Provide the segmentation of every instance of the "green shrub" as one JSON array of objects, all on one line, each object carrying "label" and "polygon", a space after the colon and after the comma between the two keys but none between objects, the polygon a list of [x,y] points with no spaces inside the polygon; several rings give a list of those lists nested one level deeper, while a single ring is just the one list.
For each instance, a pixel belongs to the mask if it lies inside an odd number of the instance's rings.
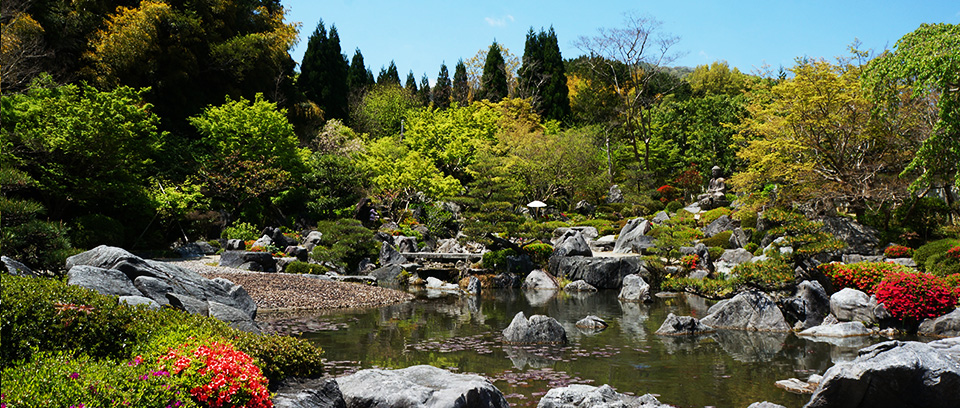
[{"label": "green shrub", "polygon": [[554,231],[559,228],[563,228],[571,226],[567,223],[562,221],[551,221],[541,222],[533,220],[529,220],[520,225],[519,232],[521,236],[528,240],[534,240],[549,241],[552,239]]},{"label": "green shrub", "polygon": [[608,220],[602,219],[590,219],[576,222],[573,226],[585,226],[592,227],[596,228],[598,232],[598,236],[613,235],[619,233],[619,228],[617,228],[616,224]]},{"label": "green shrub", "polygon": [[720,207],[715,209],[710,210],[702,214],[700,220],[704,225],[708,225],[713,222],[717,219],[724,215],[730,216],[732,212],[731,208],[724,207]]},{"label": "green shrub", "polygon": [[947,255],[946,253],[938,253],[928,257],[924,266],[925,271],[932,274],[943,277],[958,273],[960,273],[960,261]]},{"label": "green shrub", "polygon": [[70,231],[71,241],[76,247],[89,249],[101,245],[122,246],[124,242],[124,225],[120,222],[108,216],[100,214],[91,214],[79,217],[73,221]]},{"label": "green shrub", "polygon": [[748,242],[744,247],[744,249],[752,253],[756,253],[759,249],[759,245],[758,244],[753,242]]},{"label": "green shrub", "polygon": [[669,213],[674,213],[683,208],[684,206],[682,202],[678,201],[670,201],[670,202],[666,204],[665,211]]},{"label": "green shrub", "polygon": [[708,248],[709,255],[710,259],[711,262],[715,262],[717,260],[724,254],[725,250],[723,247],[715,246]]},{"label": "green shrub", "polygon": [[259,230],[252,224],[238,221],[223,230],[221,234],[221,238],[228,239],[239,239],[244,241],[255,240],[259,238]]},{"label": "green shrub", "polygon": [[723,231],[713,236],[700,241],[709,247],[719,247],[723,249],[730,249],[730,245],[729,240],[732,234],[732,231]]},{"label": "green shrub", "polygon": [[747,262],[739,264],[732,269],[731,274],[736,276],[737,282],[740,286],[753,287],[766,291],[777,290],[783,290],[795,286],[795,274],[794,269],[791,265],[777,258],[773,258],[757,262]]},{"label": "green shrub", "polygon": [[742,209],[737,211],[730,217],[740,221],[741,228],[751,228],[755,229],[758,219],[758,215],[756,211],[746,209]]},{"label": "green shrub", "polygon": [[839,250],[845,246],[844,242],[823,231],[821,223],[809,221],[804,215],[777,208],[772,208],[764,212],[763,218],[774,225],[766,232],[775,237],[785,237],[786,242],[782,245],[793,247],[796,255],[807,256],[819,253]]},{"label": "green shrub", "polygon": [[242,351],[253,357],[263,373],[273,384],[290,377],[307,378],[317,377],[322,374],[322,363],[323,351],[308,341],[298,338],[281,335],[257,335],[245,333],[235,338],[234,343],[238,350]]},{"label": "green shrub", "polygon": [[916,249],[913,254],[913,259],[921,270],[926,271],[927,261],[928,258],[936,254],[945,254],[951,248],[960,245],[960,240],[956,239],[948,238],[927,243]]},{"label": "green shrub", "polygon": [[731,279],[720,278],[716,279],[699,279],[684,277],[678,277],[668,276],[662,281],[661,290],[668,291],[693,293],[706,298],[717,300],[732,297],[735,293],[735,281]]},{"label": "green shrub", "polygon": [[329,262],[350,270],[356,269],[363,258],[378,259],[379,246],[374,237],[374,233],[362,225],[360,221],[353,219],[338,219],[340,220],[318,222],[316,229],[322,233],[324,238],[321,245],[316,246],[311,253],[312,258],[320,263]]},{"label": "green shrub", "polygon": [[518,254],[512,249],[508,248],[503,250],[489,251],[483,254],[482,259],[482,264],[484,268],[501,272],[506,271],[507,265],[507,257],[511,256],[515,256]]},{"label": "green shrub", "polygon": [[554,249],[551,245],[543,243],[532,243],[521,248],[526,252],[534,264],[540,267],[545,267],[550,256]]},{"label": "green shrub", "polygon": [[313,274],[317,275],[326,273],[329,269],[321,265],[298,261],[294,261],[286,265],[284,269],[284,273],[299,274]]}]

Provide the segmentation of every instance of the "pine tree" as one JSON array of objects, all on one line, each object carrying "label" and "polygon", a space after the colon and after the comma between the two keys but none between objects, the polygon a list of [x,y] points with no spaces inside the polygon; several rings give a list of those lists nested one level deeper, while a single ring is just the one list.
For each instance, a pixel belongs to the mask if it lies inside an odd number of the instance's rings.
[{"label": "pine tree", "polygon": [[565,120],[571,113],[564,65],[555,34],[552,26],[548,32],[541,31],[536,34],[531,27],[527,35],[523,59],[523,65],[518,71],[518,95],[523,98],[531,98],[532,104],[538,113],[546,119]]},{"label": "pine tree", "polygon": [[417,83],[412,70],[408,74],[405,83],[405,88],[409,91],[411,95],[417,95],[418,91]]},{"label": "pine tree", "polygon": [[449,108],[451,100],[451,83],[447,66],[443,62],[439,72],[437,81],[433,90],[433,100],[434,106],[438,109],[445,109]]},{"label": "pine tree", "polygon": [[328,35],[321,20],[308,41],[308,46],[301,65],[301,73],[298,80],[298,88],[307,98],[313,101],[323,109],[325,118],[330,119],[343,119],[347,117],[348,96],[347,73],[349,65],[345,57],[341,53],[339,36],[335,27],[331,28]]},{"label": "pine tree", "polygon": [[388,84],[392,85],[401,86],[401,83],[399,77],[398,70],[393,60],[387,69],[382,68],[377,78],[377,85],[384,85]]},{"label": "pine tree", "polygon": [[467,74],[466,67],[462,59],[456,65],[453,79],[452,92],[453,101],[458,103],[458,105],[462,107],[468,105],[470,102],[470,92]]},{"label": "pine tree", "polygon": [[421,105],[425,106],[429,106],[431,101],[431,89],[428,76],[425,73],[422,77],[420,84],[420,88],[417,94],[417,98]]},{"label": "pine tree", "polygon": [[481,100],[485,99],[497,103],[508,96],[508,88],[505,63],[498,44],[494,41],[488,51],[481,80],[479,93],[476,99]]},{"label": "pine tree", "polygon": [[351,93],[361,92],[368,86],[367,75],[367,68],[364,63],[363,57],[359,48],[357,48],[350,64],[347,79],[348,87]]}]

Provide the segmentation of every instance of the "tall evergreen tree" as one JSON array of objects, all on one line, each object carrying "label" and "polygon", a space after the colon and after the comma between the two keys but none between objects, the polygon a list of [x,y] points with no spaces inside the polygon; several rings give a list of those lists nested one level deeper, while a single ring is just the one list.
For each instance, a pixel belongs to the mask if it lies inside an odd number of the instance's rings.
[{"label": "tall evergreen tree", "polygon": [[449,108],[451,100],[451,83],[447,66],[443,62],[439,72],[437,81],[433,90],[433,100],[434,106],[438,109],[445,109]]},{"label": "tall evergreen tree", "polygon": [[453,79],[452,92],[453,101],[457,102],[459,106],[463,107],[470,103],[470,92],[466,66],[461,58],[456,65]]},{"label": "tall evergreen tree", "polygon": [[417,94],[417,98],[421,105],[425,106],[429,106],[431,101],[431,89],[428,76],[425,73],[422,77],[420,84],[420,88]]},{"label": "tall evergreen tree", "polygon": [[313,101],[323,109],[326,119],[346,119],[348,110],[348,90],[347,79],[348,63],[345,56],[341,54],[339,37],[335,26],[331,28],[328,35],[321,20],[308,41],[308,45],[301,66],[301,72],[298,82],[298,87],[308,99]]},{"label": "tall evergreen tree", "polygon": [[409,94],[413,96],[417,95],[418,91],[417,83],[412,70],[408,74],[405,83],[405,88],[411,93]]},{"label": "tall evergreen tree", "polygon": [[390,84],[398,86],[401,86],[401,82],[399,77],[398,70],[394,62],[395,61],[391,61],[389,67],[385,69],[382,68],[377,78],[377,84],[379,85]]},{"label": "tall evergreen tree", "polygon": [[350,64],[347,79],[348,87],[351,93],[360,92],[369,85],[367,75],[367,67],[365,66],[363,57],[359,48],[357,48]]},{"label": "tall evergreen tree", "polygon": [[534,32],[532,28],[528,32],[526,40],[522,66],[518,71],[518,93],[520,97],[531,98],[532,104],[538,113],[546,119],[564,120],[570,116],[571,112],[564,63],[559,48],[555,32],[552,27],[547,31]]},{"label": "tall evergreen tree", "polygon": [[485,61],[483,73],[481,79],[480,88],[477,99],[482,100],[486,99],[497,103],[508,96],[508,88],[505,62],[499,47],[495,41],[490,47]]}]

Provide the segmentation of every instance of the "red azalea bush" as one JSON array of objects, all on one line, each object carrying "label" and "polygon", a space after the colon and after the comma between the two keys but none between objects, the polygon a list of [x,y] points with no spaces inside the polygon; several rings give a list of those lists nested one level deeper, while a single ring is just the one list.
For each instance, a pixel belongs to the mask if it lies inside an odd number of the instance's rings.
[{"label": "red azalea bush", "polygon": [[891,245],[884,250],[884,256],[888,258],[907,258],[912,256],[913,250],[907,246],[897,245]]},{"label": "red azalea bush", "polygon": [[955,259],[960,260],[960,246],[955,246],[951,248],[946,252],[947,256],[947,257]]},{"label": "red azalea bush", "polygon": [[685,271],[691,271],[696,269],[700,259],[697,254],[693,254],[684,256],[680,259],[680,263]]},{"label": "red azalea bush", "polygon": [[676,188],[672,186],[668,185],[664,185],[657,189],[661,196],[660,201],[665,203],[676,200],[680,198],[680,191]]},{"label": "red azalea bush", "polygon": [[864,292],[870,295],[874,294],[876,286],[889,274],[897,272],[902,273],[910,273],[910,269],[898,264],[883,262],[861,262],[852,264],[835,263],[823,264],[818,266],[825,275],[830,277],[836,291],[838,291],[844,288],[853,288]]},{"label": "red azalea bush", "polygon": [[250,356],[237,350],[229,343],[212,342],[208,344],[187,343],[169,351],[166,355],[159,357],[160,369],[170,373],[187,387],[192,397],[202,405],[214,408],[239,407],[264,408],[273,406],[267,388],[268,381]]},{"label": "red azalea bush", "polygon": [[926,273],[895,272],[888,275],[876,288],[876,298],[879,303],[883,303],[893,316],[903,321],[911,321],[918,322],[928,318],[934,318],[944,314],[955,308],[957,301],[957,291],[955,287],[950,287],[944,279],[934,275]]}]

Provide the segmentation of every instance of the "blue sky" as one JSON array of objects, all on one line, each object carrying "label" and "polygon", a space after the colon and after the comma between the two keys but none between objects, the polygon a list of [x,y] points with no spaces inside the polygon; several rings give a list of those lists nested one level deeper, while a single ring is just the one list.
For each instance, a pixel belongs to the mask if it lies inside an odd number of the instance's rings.
[{"label": "blue sky", "polygon": [[896,40],[925,23],[960,23],[960,2],[942,0],[876,1],[783,1],[777,0],[755,1],[549,1],[517,0],[455,1],[283,0],[290,21],[302,23],[299,44],[291,51],[294,60],[300,63],[310,35],[321,18],[328,29],[333,25],[337,26],[343,52],[351,58],[356,48],[360,49],[368,66],[376,73],[394,60],[403,80],[411,69],[418,81],[425,72],[434,82],[441,64],[445,61],[451,73],[458,59],[466,60],[496,40],[518,57],[522,56],[526,33],[532,26],[535,30],[554,26],[564,59],[584,54],[572,44],[578,37],[595,35],[599,27],[615,28],[622,26],[624,12],[633,10],[661,21],[663,31],[681,37],[675,49],[684,55],[672,65],[694,66],[722,60],[746,73],[754,73],[765,64],[776,70],[780,65],[789,68],[799,56],[832,58],[843,54],[854,39],[860,39],[863,48],[878,51],[892,47]]}]

